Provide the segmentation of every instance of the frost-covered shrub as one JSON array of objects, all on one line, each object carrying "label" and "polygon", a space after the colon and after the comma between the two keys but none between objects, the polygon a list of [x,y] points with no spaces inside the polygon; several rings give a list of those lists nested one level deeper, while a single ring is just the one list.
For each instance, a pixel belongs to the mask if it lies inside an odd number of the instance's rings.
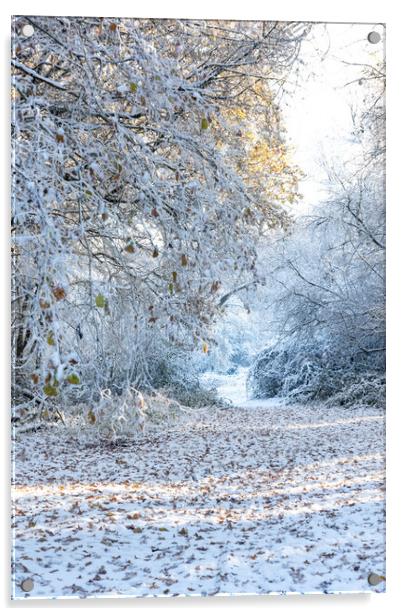
[{"label": "frost-covered shrub", "polygon": [[63,423],[67,434],[84,443],[110,442],[114,443],[127,441],[142,433],[152,430],[155,426],[170,425],[184,415],[187,409],[174,400],[159,392],[151,394],[144,394],[132,387],[127,387],[120,395],[114,394],[109,390],[102,390],[91,403],[86,402],[64,409]]},{"label": "frost-covered shrub", "polygon": [[300,401],[321,400],[338,406],[348,406],[356,404],[382,406],[385,400],[385,378],[380,366],[377,371],[372,371],[372,362],[362,354],[355,356],[349,352],[342,354],[338,348],[320,348],[318,344],[305,344],[288,341],[283,343],[287,348],[274,347],[266,349],[259,354],[250,369],[247,384],[250,395],[258,399],[276,397],[284,397],[289,400]]},{"label": "frost-covered shrub", "polygon": [[200,381],[200,366],[203,365],[204,359],[200,353],[181,352],[174,349],[167,349],[162,347],[163,351],[160,356],[153,360],[150,367],[150,378],[154,389],[161,390],[168,396],[175,399],[181,404],[185,406],[197,408],[217,404],[218,400],[215,390],[203,387]]},{"label": "frost-covered shrub", "polygon": [[168,390],[170,394],[182,404],[189,407],[198,408],[217,405],[219,404],[219,400],[216,391],[212,389],[207,389],[198,384],[197,386],[190,388],[186,388],[178,386],[171,390]]},{"label": "frost-covered shrub", "polygon": [[248,379],[248,387],[253,396],[257,398],[263,398],[279,396],[299,396],[307,397],[314,394],[320,387],[320,376],[323,371],[322,355],[314,348],[305,348],[300,352],[293,350],[269,348],[260,353],[251,368]]},{"label": "frost-covered shrub", "polygon": [[110,440],[115,440],[122,436],[128,436],[134,432],[143,431],[145,426],[147,407],[143,396],[139,391],[129,386],[120,396],[112,396],[111,390],[106,390],[102,391],[98,403],[90,406],[92,406],[84,416],[88,425],[98,432],[100,438],[104,438]]},{"label": "frost-covered shrub", "polygon": [[357,405],[368,406],[375,406],[384,408],[386,400],[386,384],[385,375],[371,372],[367,372],[360,375],[349,374],[349,379],[345,378],[345,382],[342,388],[333,395],[329,401],[329,403],[339,406],[353,406]]}]

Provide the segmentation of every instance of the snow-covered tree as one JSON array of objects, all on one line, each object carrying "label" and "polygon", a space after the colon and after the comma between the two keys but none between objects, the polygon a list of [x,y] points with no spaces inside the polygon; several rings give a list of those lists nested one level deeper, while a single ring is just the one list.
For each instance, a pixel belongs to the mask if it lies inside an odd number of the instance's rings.
[{"label": "snow-covered tree", "polygon": [[355,115],[354,160],[345,168],[334,162],[327,166],[329,198],[308,215],[298,219],[290,231],[268,247],[260,264],[269,282],[265,296],[268,314],[272,314],[271,331],[276,333],[276,343],[261,353],[251,371],[250,386],[257,396],[289,395],[299,399],[330,398],[333,402],[382,404],[384,400],[385,346],[385,225],[384,138],[384,73],[383,68],[365,68],[363,75],[375,75],[375,81],[359,80],[364,90],[361,112]]},{"label": "snow-covered tree", "polygon": [[[13,350],[15,398],[51,398],[76,391],[88,396],[100,386],[153,383],[161,358],[172,349],[207,348],[210,324],[223,307],[222,297],[238,287],[256,282],[256,239],[268,228],[287,222],[282,203],[297,198],[297,170],[289,165],[274,91],[282,86],[295,60],[305,29],[293,24],[265,23],[164,21],[104,18],[18,17],[14,19],[12,59],[13,229]],[[35,28],[32,38],[24,38],[22,28],[28,22]]]}]

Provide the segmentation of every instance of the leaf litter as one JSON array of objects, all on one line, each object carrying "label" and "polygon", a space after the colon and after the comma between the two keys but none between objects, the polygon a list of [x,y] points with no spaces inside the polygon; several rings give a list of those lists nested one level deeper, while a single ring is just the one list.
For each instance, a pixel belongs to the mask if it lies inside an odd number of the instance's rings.
[{"label": "leaf litter", "polygon": [[[44,430],[16,436],[13,443],[14,463],[13,494],[13,548],[12,569],[14,598],[200,595],[384,591],[384,582],[373,588],[368,582],[370,572],[385,575],[385,495],[384,418],[380,411],[367,408],[329,409],[311,406],[269,407],[204,409],[191,412],[182,423],[155,428],[132,438],[124,447],[102,445],[86,447],[66,438],[64,431]],[[34,584],[31,592],[24,592],[21,585],[28,577]]]}]

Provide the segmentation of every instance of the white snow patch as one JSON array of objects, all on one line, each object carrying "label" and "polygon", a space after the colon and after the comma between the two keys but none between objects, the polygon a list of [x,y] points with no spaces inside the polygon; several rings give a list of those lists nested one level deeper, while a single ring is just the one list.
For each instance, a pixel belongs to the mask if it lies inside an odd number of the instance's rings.
[{"label": "white snow patch", "polygon": [[272,408],[280,406],[285,402],[280,398],[256,399],[250,399],[247,390],[247,379],[249,367],[239,367],[235,373],[231,374],[222,374],[214,372],[205,372],[202,376],[201,380],[205,387],[215,387],[219,397],[233,406],[253,409]]}]

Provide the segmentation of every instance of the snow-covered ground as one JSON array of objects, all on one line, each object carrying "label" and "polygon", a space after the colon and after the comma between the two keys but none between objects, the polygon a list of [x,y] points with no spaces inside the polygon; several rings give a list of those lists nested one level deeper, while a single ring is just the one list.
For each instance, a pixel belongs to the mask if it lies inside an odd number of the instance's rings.
[{"label": "snow-covered ground", "polygon": [[231,374],[224,374],[213,372],[205,372],[200,379],[204,386],[216,388],[219,397],[231,405],[246,408],[265,408],[278,407],[283,404],[282,400],[278,398],[271,398],[263,400],[258,400],[249,398],[247,390],[247,378],[249,367],[239,367],[235,373]]},{"label": "snow-covered ground", "polygon": [[[23,435],[15,442],[13,590],[14,597],[194,595],[288,592],[384,591],[384,583],[370,588],[367,579],[370,572],[385,574],[384,499],[384,417],[373,409],[323,409],[304,407],[247,408],[243,406],[190,412],[186,419],[168,428],[147,430],[125,447],[100,446],[88,448],[78,447],[55,430]],[[29,578],[35,583],[31,592],[25,593],[19,585]]]}]

